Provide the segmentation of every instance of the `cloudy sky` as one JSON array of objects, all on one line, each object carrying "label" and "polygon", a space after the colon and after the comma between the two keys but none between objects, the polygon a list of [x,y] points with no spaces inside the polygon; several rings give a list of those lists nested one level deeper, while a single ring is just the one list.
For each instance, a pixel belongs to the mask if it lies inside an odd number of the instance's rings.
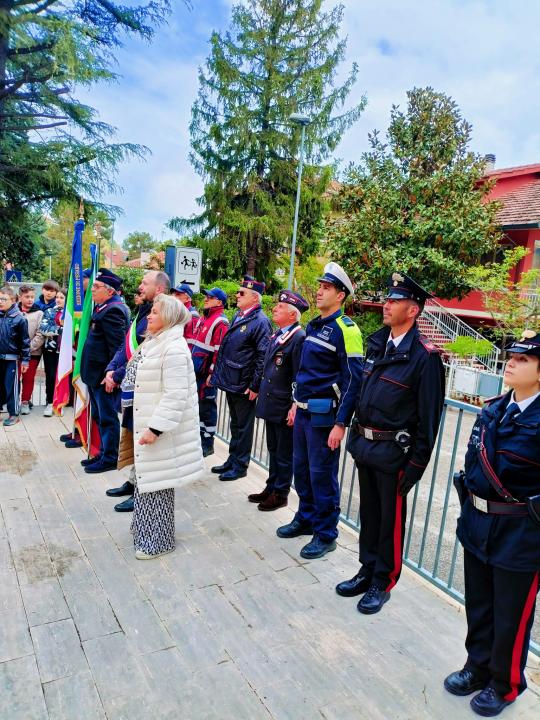
[{"label": "cloudy sky", "polygon": [[[361,120],[348,131],[335,155],[345,162],[358,159],[367,146],[367,133],[374,128],[384,130],[388,125],[391,104],[404,104],[407,89],[429,85],[454,97],[466,119],[473,124],[473,150],[482,153],[495,153],[498,167],[540,162],[540,54],[537,48],[540,23],[540,2],[534,0],[359,0],[341,0],[345,8],[343,32],[348,38],[347,59],[343,67],[344,74],[355,60],[359,66],[358,81],[349,99],[352,105],[365,93],[368,103]],[[88,99],[103,119],[118,128],[117,141],[145,144],[153,152],[145,163],[134,161],[122,166],[118,179],[124,194],[104,199],[122,207],[125,213],[116,222],[115,241],[120,242],[133,230],[148,231],[158,238],[171,236],[163,226],[170,217],[191,215],[196,209],[195,201],[203,185],[188,163],[190,109],[197,92],[197,69],[208,55],[208,41],[212,30],[224,30],[228,25],[232,0],[192,0],[193,9],[187,10],[182,0],[172,0],[174,11],[168,26],[159,29],[151,46],[131,41],[118,55],[119,84],[93,88]]]}]

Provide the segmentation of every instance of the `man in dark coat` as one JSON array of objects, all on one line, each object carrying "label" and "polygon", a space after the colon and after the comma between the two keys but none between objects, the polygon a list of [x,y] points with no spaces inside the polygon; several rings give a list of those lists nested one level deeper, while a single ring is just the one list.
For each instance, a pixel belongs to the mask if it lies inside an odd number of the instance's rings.
[{"label": "man in dark coat", "polygon": [[[168,275],[162,271],[151,270],[145,273],[138,288],[138,294],[141,301],[137,314],[133,320],[126,334],[125,340],[107,366],[105,376],[102,382],[107,392],[112,393],[119,387],[125,375],[127,363],[138,346],[143,341],[147,328],[147,319],[152,307],[154,299],[159,293],[168,294],[170,287],[170,281]],[[112,497],[130,496],[125,500],[116,504],[113,509],[118,512],[132,512],[134,507],[134,487],[133,478],[134,472],[133,468],[129,479],[119,487],[107,489],[106,495]],[[123,426],[131,430],[133,420],[132,407],[125,409],[123,416]]]},{"label": "man in dark coat", "polygon": [[266,440],[269,456],[269,476],[264,490],[260,493],[250,494],[248,500],[257,504],[260,511],[271,511],[287,505],[293,474],[293,432],[294,418],[289,415],[293,402],[292,391],[299,365],[302,346],[305,338],[305,333],[299,323],[301,313],[308,309],[309,305],[302,296],[289,290],[285,290],[280,293],[278,302],[272,311],[272,318],[278,329],[272,336],[265,356],[263,376],[256,408],[256,416],[265,420]]},{"label": "man in dark coat", "polygon": [[81,361],[81,378],[88,388],[90,399],[92,416],[98,425],[101,438],[100,454],[94,458],[84,459],[82,463],[87,473],[100,473],[117,468],[120,425],[117,410],[117,391],[108,392],[103,381],[108,364],[123,344],[129,324],[129,310],[118,295],[122,282],[121,278],[107,269],[101,267],[91,288],[92,298],[95,304],[88,335],[84,345]]},{"label": "man in dark coat", "polygon": [[236,294],[238,311],[233,318],[230,329],[224,337],[220,347],[215,368],[210,380],[212,385],[225,391],[230,414],[230,423],[231,437],[229,448],[229,456],[224,464],[212,467],[212,472],[219,474],[219,480],[230,481],[246,476],[250,458],[254,427],[256,402],[263,373],[264,358],[272,330],[271,324],[261,307],[262,294],[266,285],[249,276],[245,276]]},{"label": "man in dark coat", "polygon": [[338,584],[335,591],[341,596],[352,596],[365,593],[357,607],[362,614],[377,613],[387,600],[401,573],[403,544],[406,518],[406,495],[421,478],[429,461],[438,430],[444,401],[445,377],[439,350],[417,330],[416,320],[430,294],[405,275],[395,272],[389,282],[389,291],[383,309],[384,327],[368,338],[363,376],[356,402],[356,413],[348,448],[357,463],[360,487],[360,571],[351,579]]}]

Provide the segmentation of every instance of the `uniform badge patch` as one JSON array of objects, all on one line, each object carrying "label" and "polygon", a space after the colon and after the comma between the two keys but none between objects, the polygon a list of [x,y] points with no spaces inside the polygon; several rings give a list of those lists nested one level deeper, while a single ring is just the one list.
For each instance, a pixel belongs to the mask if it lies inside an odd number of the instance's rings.
[{"label": "uniform badge patch", "polygon": [[243,325],[240,330],[240,332],[245,332],[247,328],[247,326],[245,325]]},{"label": "uniform badge patch", "polygon": [[283,362],[283,353],[277,353],[275,357],[274,362],[276,366],[281,366]]},{"label": "uniform badge patch", "polygon": [[329,326],[323,326],[323,327],[316,336],[326,341],[329,341],[332,333],[333,332],[333,328]]}]

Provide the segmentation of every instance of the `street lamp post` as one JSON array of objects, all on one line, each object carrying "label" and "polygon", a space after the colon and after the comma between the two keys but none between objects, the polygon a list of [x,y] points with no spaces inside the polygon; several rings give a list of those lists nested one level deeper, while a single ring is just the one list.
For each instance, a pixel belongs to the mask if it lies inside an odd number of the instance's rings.
[{"label": "street lamp post", "polygon": [[294,267],[296,250],[297,232],[299,211],[301,191],[301,184],[304,155],[305,128],[310,122],[310,118],[305,115],[295,113],[290,116],[290,121],[301,126],[301,139],[299,160],[295,209],[294,217],[292,243],[290,261],[288,285],[289,289],[293,290]]}]

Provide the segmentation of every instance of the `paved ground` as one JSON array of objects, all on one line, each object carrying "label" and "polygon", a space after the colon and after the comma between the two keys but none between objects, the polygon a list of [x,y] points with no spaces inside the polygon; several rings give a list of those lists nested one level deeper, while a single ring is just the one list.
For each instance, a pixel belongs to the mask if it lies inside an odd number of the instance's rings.
[{"label": "paved ground", "polygon": [[[135,561],[129,530],[130,516],[116,514],[103,490],[121,480],[117,472],[91,477],[80,470],[81,451],[65,449],[56,439],[64,428],[60,419],[45,419],[37,412],[12,429],[0,429],[0,712],[1,720],[66,719],[223,720],[385,718],[473,718],[466,699],[451,697],[441,687],[443,676],[463,663],[464,612],[407,570],[383,613],[371,618],[357,614],[354,601],[336,597],[333,585],[356,571],[356,537],[342,530],[339,549],[321,561],[305,562],[298,555],[303,539],[284,541],[275,537],[275,527],[291,518],[290,508],[264,515],[246,501],[246,494],[263,484],[264,473],[253,465],[249,479],[223,484],[209,473],[205,480],[177,494],[177,551],[151,563]],[[532,682],[531,689],[503,715],[509,720],[540,715],[540,687]],[[531,666],[529,676],[540,681],[540,672]],[[223,445],[214,460],[225,456]]]}]

